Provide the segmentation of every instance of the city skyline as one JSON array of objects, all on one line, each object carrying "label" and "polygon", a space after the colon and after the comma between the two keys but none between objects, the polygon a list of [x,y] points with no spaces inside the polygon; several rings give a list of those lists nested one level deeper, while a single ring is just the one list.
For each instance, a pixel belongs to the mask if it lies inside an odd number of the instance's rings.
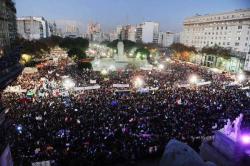
[{"label": "city skyline", "polygon": [[[61,0],[59,4],[57,0],[39,0],[35,1],[31,0],[16,0],[17,17],[26,16],[42,16],[51,21],[55,20],[58,25],[62,27],[68,24],[74,24],[79,27],[81,32],[86,32],[87,24],[91,21],[100,23],[103,30],[109,32],[113,30],[117,25],[130,24],[137,24],[146,21],[155,21],[160,23],[160,30],[167,31],[180,32],[182,29],[182,24],[185,18],[199,14],[203,15],[206,14],[218,13],[232,11],[238,9],[250,8],[250,2],[247,0],[223,0],[219,1],[215,0],[207,0],[201,1],[189,0],[184,3],[181,0],[173,1],[155,0],[157,1],[148,0],[147,2],[140,0],[135,1],[129,0],[125,1],[121,0],[109,0],[109,3],[105,2],[100,2],[96,0],[77,0],[71,1]],[[30,6],[28,10],[26,6]],[[109,19],[111,15],[113,19]],[[182,12],[175,12],[180,11]]]}]

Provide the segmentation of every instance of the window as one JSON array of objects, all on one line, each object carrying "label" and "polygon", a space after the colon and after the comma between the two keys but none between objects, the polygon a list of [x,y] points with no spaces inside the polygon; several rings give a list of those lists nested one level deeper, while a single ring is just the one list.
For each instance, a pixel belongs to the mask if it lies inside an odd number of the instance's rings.
[{"label": "window", "polygon": [[239,42],[237,42],[236,41],[235,46],[239,46]]},{"label": "window", "polygon": [[238,37],[238,40],[240,40],[240,37]]},{"label": "window", "polygon": [[242,26],[238,26],[238,29],[242,29]]},{"label": "window", "polygon": [[227,26],[225,28],[227,31]]},{"label": "window", "polygon": [[223,27],[220,28],[223,30]]},{"label": "window", "polygon": [[230,45],[230,42],[227,42],[227,45]]}]

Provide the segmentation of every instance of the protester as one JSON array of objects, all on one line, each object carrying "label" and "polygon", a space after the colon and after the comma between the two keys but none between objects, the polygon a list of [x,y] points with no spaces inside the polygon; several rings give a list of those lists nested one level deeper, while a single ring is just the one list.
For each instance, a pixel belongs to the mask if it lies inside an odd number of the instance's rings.
[{"label": "protester", "polygon": [[[213,131],[222,128],[228,118],[233,119],[241,113],[245,113],[245,118],[249,118],[250,98],[246,95],[246,91],[234,86],[228,86],[232,79],[224,75],[211,72],[208,69],[187,64],[177,63],[170,63],[166,70],[159,71],[155,70],[149,71],[136,70],[114,71],[105,76],[99,72],[91,70],[79,70],[73,66],[62,68],[47,66],[32,74],[22,74],[12,86],[19,86],[31,93],[16,93],[4,92],[2,96],[2,103],[11,110],[7,117],[13,126],[9,129],[13,140],[11,148],[15,164],[22,162],[25,166],[37,161],[53,160],[59,165],[108,165],[127,162],[132,163],[142,159],[161,156],[165,145],[170,139],[174,138],[187,143],[197,150],[201,142],[202,138],[213,135]],[[100,89],[79,91],[73,89],[64,89],[62,76],[67,76],[74,81],[76,87],[92,86],[89,80],[95,80],[96,84],[100,85]],[[201,86],[189,85],[185,88],[180,85],[187,85],[191,74],[195,74],[205,82],[211,80],[211,84]],[[143,86],[154,90],[140,91],[134,87],[134,81],[139,76],[144,82]],[[112,84],[129,84],[129,88],[114,88]],[[245,81],[244,86],[249,84]]]}]

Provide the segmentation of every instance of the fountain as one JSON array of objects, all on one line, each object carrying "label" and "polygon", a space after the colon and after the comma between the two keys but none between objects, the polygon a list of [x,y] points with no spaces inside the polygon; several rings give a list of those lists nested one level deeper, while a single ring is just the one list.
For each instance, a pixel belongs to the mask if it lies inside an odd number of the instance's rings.
[{"label": "fountain", "polygon": [[240,114],[232,123],[228,118],[226,125],[221,129],[215,132],[213,139],[209,140],[203,140],[202,144],[200,148],[200,154],[204,160],[208,160],[213,162],[217,164],[217,165],[228,166],[233,166],[238,165],[236,166],[250,165],[250,157],[249,153],[250,147],[250,135],[248,134],[242,134],[240,129],[243,118],[243,114]]}]

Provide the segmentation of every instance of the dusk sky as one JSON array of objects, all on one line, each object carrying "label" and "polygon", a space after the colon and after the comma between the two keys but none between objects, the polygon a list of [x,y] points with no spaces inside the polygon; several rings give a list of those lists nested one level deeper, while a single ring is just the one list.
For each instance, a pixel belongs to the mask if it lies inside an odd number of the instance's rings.
[{"label": "dusk sky", "polygon": [[118,25],[127,23],[132,24],[137,24],[146,21],[155,21],[160,23],[160,29],[164,31],[172,31],[177,32],[182,30],[182,23],[185,17],[192,16],[196,14],[205,14],[231,11],[237,9],[250,8],[250,0],[16,0],[17,16],[43,16],[48,20],[56,20],[57,23],[61,25],[67,24],[77,24],[83,33],[86,29],[87,24],[90,20],[100,23],[104,31],[110,31]]}]

